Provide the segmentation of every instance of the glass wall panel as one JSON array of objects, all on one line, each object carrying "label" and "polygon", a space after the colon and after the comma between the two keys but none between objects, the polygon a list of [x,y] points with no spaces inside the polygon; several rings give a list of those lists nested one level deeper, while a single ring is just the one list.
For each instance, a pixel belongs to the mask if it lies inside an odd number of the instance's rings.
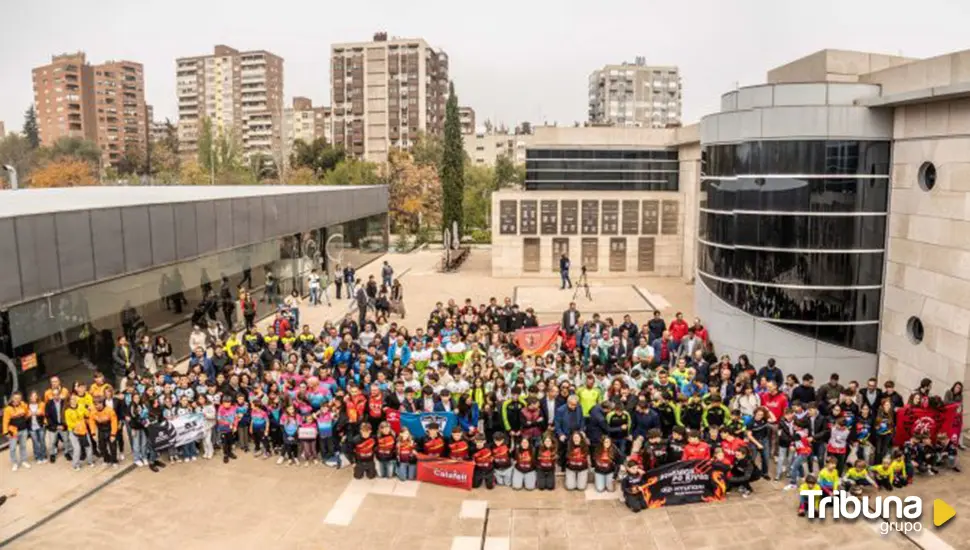
[{"label": "glass wall panel", "polygon": [[739,214],[706,212],[700,212],[699,236],[703,240],[719,244],[770,248],[838,250],[867,249],[884,249],[887,216],[818,216]]},{"label": "glass wall panel", "polygon": [[766,178],[741,177],[730,180],[707,180],[705,184],[707,208],[714,210],[743,210],[793,212],[845,212],[886,212],[888,204],[888,191],[890,183],[889,178],[814,178],[770,177]]},{"label": "glass wall panel", "polygon": [[723,248],[699,243],[701,249],[699,270],[719,277],[775,284],[817,286],[877,286],[882,284],[883,253],[815,253]]}]

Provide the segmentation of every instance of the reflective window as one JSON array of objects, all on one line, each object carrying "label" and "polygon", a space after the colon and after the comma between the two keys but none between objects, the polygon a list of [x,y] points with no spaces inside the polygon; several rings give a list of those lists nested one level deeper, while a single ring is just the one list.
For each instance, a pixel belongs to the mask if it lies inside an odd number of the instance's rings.
[{"label": "reflective window", "polygon": [[735,144],[722,144],[705,146],[706,161],[705,174],[712,176],[729,176],[741,174],[805,174],[848,175],[890,175],[890,143],[886,141],[853,141],[783,140],[779,141],[754,141]]},{"label": "reflective window", "polygon": [[752,177],[729,180],[707,180],[702,188],[706,190],[706,208],[714,210],[755,210],[789,212],[887,212],[889,179],[877,178],[792,178],[786,177],[756,178]]},{"label": "reflective window", "polygon": [[679,169],[678,152],[674,150],[648,150],[634,149],[628,150],[606,149],[527,149],[525,188],[529,190],[622,190],[677,191],[679,184]]},{"label": "reflective window", "polygon": [[845,250],[860,249],[884,249],[887,216],[813,216],[740,214],[700,212],[699,236],[707,242],[731,245],[772,248],[799,249]]},{"label": "reflective window", "polygon": [[[779,328],[835,345],[870,353],[876,353],[879,328],[878,323],[848,325],[844,321],[877,321],[879,316],[880,290],[851,290],[829,291],[795,290],[761,287],[722,282],[700,274],[700,279],[713,293],[731,305],[758,317],[778,320],[774,324]],[[838,324],[816,324],[821,322]],[[798,321],[797,323],[780,321]]]},{"label": "reflective window", "polygon": [[882,284],[883,253],[805,253],[722,248],[699,243],[698,269],[703,272],[725,278],[785,285],[828,286],[877,286]]}]

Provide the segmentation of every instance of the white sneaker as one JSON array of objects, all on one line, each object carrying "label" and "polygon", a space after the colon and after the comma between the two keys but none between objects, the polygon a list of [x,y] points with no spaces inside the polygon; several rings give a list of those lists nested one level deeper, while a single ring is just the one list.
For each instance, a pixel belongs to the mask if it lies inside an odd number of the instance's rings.
[{"label": "white sneaker", "polygon": [[13,464],[12,467],[12,471],[14,472],[18,471],[19,467],[17,464]]},{"label": "white sneaker", "polygon": [[783,489],[783,490],[788,491],[795,489],[797,487],[793,484],[787,484]]},{"label": "white sneaker", "polygon": [[283,464],[284,460],[285,460],[284,457],[281,456],[277,459],[276,464],[279,465]]},{"label": "white sneaker", "polygon": [[123,462],[125,459],[125,458],[124,454],[119,454],[118,458],[119,462]]},{"label": "white sneaker", "polygon": [[117,463],[115,463],[111,465],[112,470],[113,469],[117,469],[119,468],[119,464]]},{"label": "white sneaker", "polygon": [[23,468],[28,469],[32,468],[31,467],[29,463],[29,462],[24,461],[22,464]]},{"label": "white sneaker", "polygon": [[140,460],[136,460],[133,462],[136,467],[143,467],[144,465]]},{"label": "white sneaker", "polygon": [[191,461],[195,462],[196,460],[197,462],[197,458],[198,457],[195,456],[191,457]]},{"label": "white sneaker", "polygon": [[91,462],[88,464],[90,468],[93,468],[97,465],[93,462]]}]

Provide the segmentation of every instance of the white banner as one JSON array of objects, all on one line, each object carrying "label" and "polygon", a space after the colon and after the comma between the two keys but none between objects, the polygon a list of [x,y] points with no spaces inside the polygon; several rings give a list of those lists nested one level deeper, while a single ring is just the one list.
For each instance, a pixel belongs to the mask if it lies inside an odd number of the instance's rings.
[{"label": "white banner", "polygon": [[196,441],[201,440],[204,435],[204,419],[202,413],[194,413],[177,417],[171,420],[148,426],[148,434],[155,450],[158,452],[190,443]]}]

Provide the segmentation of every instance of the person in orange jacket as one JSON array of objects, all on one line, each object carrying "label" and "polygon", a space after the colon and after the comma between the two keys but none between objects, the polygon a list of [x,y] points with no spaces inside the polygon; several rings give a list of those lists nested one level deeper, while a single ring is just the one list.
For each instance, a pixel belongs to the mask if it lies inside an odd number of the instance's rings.
[{"label": "person in orange jacket", "polygon": [[105,464],[110,464],[117,468],[116,446],[115,442],[118,430],[118,419],[115,411],[111,408],[106,407],[103,399],[96,399],[94,409],[91,413],[88,419],[88,425],[94,439],[98,445]]},{"label": "person in orange jacket", "polygon": [[13,394],[10,401],[3,410],[1,435],[6,436],[9,442],[12,470],[17,471],[19,467],[30,468],[27,458],[26,442],[29,434],[29,423],[30,419],[28,406],[24,401],[22,396],[19,392]]}]

